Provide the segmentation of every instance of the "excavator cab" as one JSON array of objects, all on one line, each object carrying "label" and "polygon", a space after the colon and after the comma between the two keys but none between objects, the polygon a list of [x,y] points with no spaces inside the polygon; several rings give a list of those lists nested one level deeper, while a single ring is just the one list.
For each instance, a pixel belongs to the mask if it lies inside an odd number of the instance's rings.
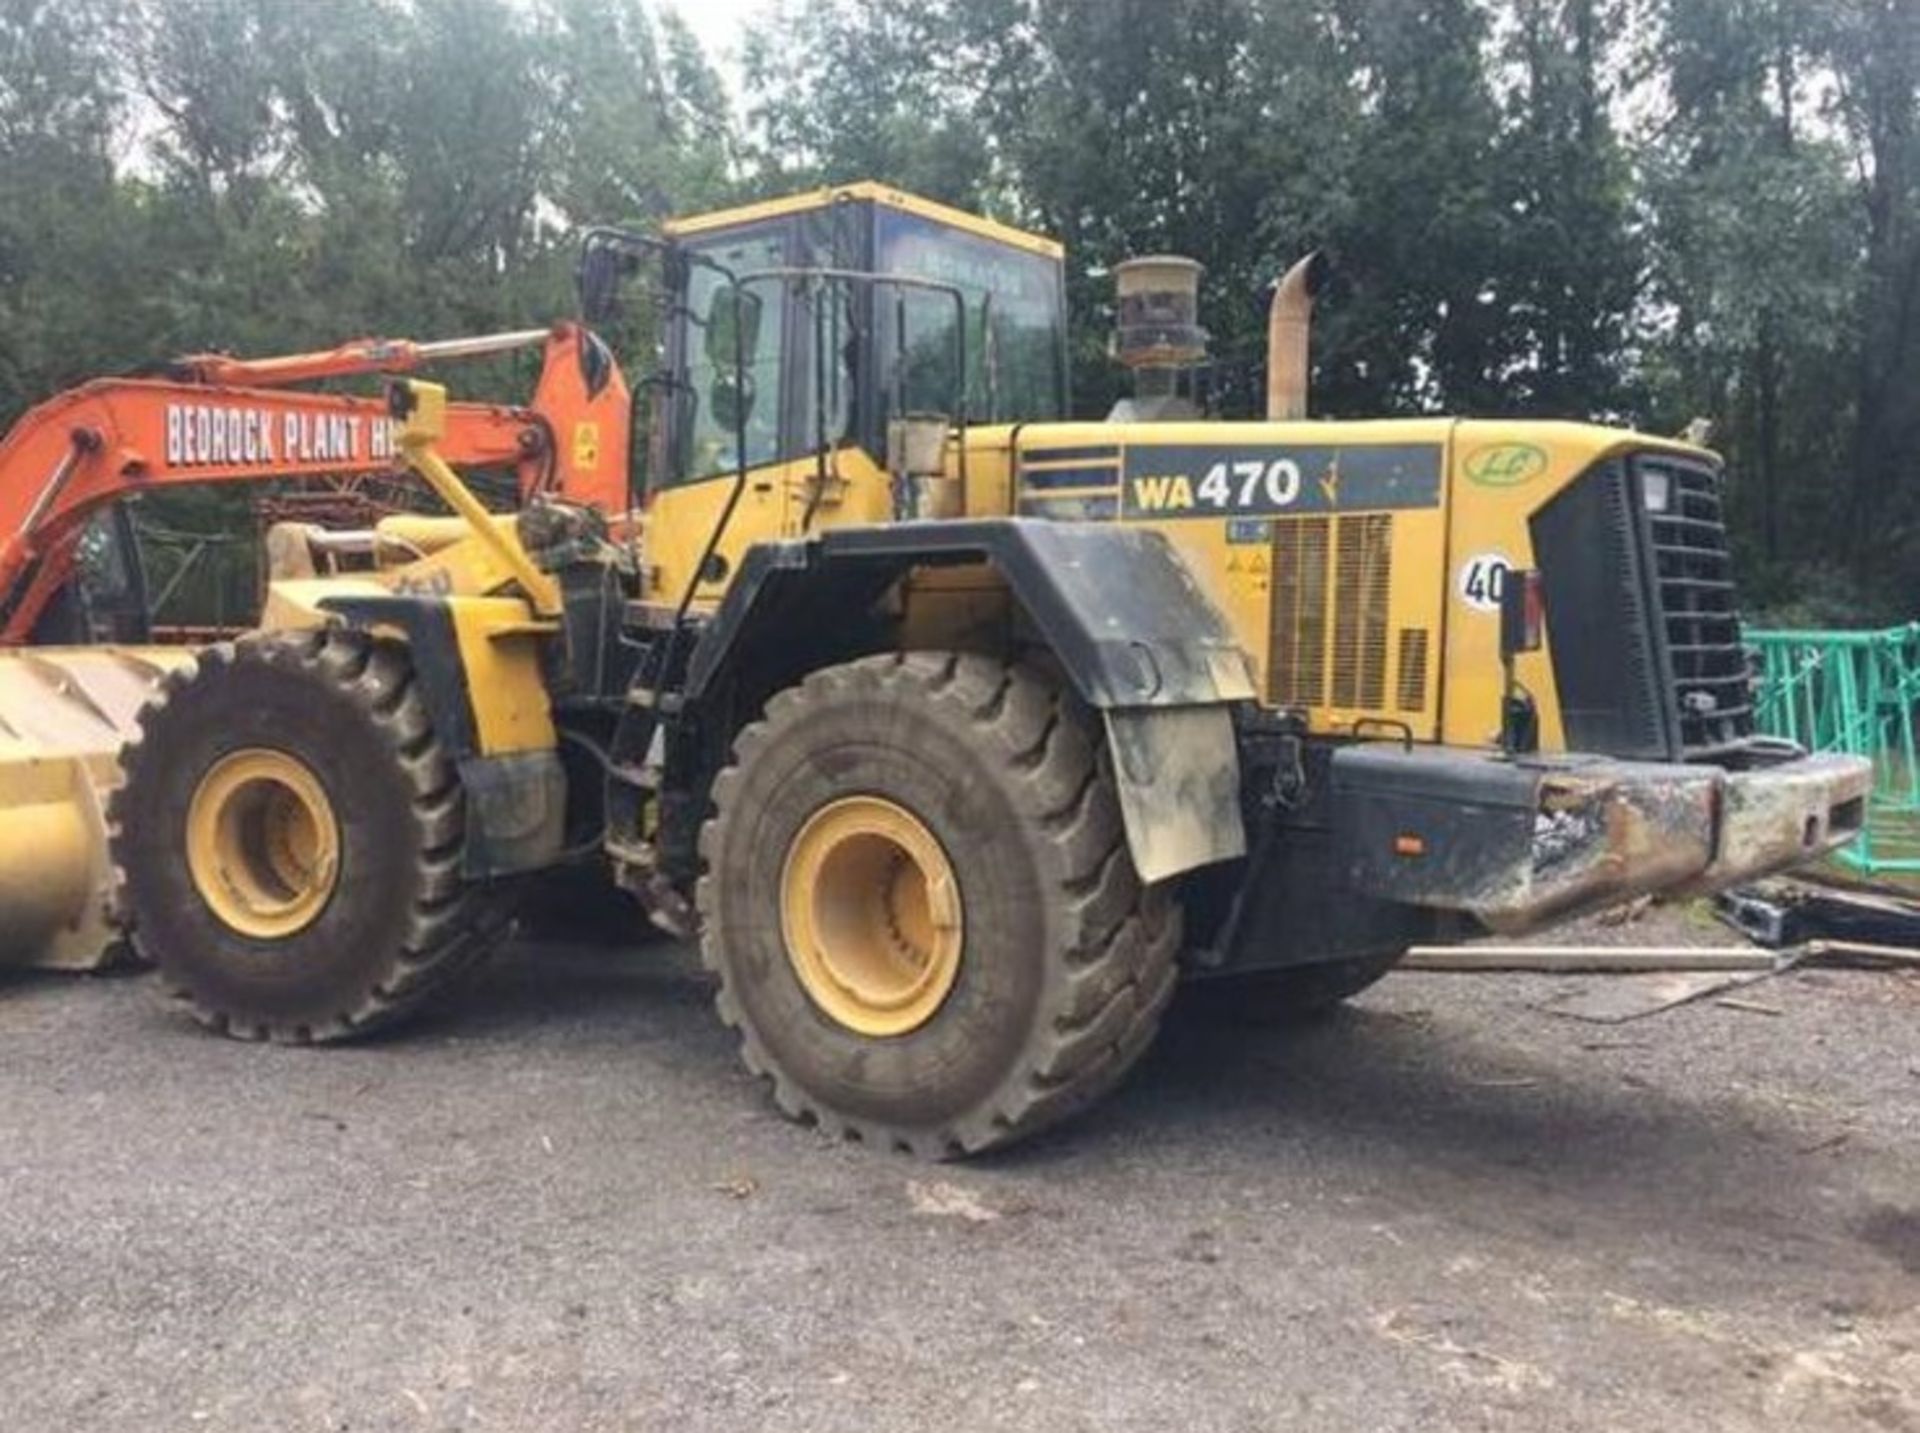
[{"label": "excavator cab", "polygon": [[151,639],[153,624],[146,560],[128,499],[107,505],[88,522],[75,545],[72,579],[56,593],[37,619],[29,638],[33,645],[90,645],[98,643],[144,643]]}]

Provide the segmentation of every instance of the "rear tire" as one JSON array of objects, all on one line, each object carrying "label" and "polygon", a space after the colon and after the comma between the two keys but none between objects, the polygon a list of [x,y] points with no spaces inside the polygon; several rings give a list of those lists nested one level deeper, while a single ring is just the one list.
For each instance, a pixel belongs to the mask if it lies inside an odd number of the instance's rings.
[{"label": "rear tire", "polygon": [[137,950],[157,966],[167,987],[203,1024],[236,1037],[303,1043],[349,1038],[395,1021],[477,963],[503,925],[498,908],[459,875],[465,808],[455,769],[435,737],[404,646],[341,630],[255,637],[211,647],[169,677],[140,716],[140,732],[121,754],[124,781],[110,801],[111,855],[121,880],[122,910]]},{"label": "rear tire", "polygon": [[1174,984],[1180,912],[1163,890],[1143,887],[1134,870],[1098,732],[1071,692],[1031,669],[972,654],[915,653],[871,658],[822,670],[770,700],[764,718],[740,732],[700,843],[707,870],[698,887],[705,962],[719,975],[718,1011],[739,1034],[746,1066],[768,1079],[783,1111],[847,1135],[936,1158],[972,1153],[1019,1139],[1081,1108],[1116,1083],[1151,1041]]}]

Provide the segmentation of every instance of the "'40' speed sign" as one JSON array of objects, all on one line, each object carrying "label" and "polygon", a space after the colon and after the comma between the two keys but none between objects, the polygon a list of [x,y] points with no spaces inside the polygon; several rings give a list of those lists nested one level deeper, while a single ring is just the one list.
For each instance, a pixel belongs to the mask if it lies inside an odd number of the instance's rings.
[{"label": "'40' speed sign", "polygon": [[1462,563],[1458,571],[1456,585],[1459,596],[1470,607],[1478,611],[1493,612],[1499,609],[1502,594],[1512,565],[1505,555],[1496,551],[1472,555]]}]

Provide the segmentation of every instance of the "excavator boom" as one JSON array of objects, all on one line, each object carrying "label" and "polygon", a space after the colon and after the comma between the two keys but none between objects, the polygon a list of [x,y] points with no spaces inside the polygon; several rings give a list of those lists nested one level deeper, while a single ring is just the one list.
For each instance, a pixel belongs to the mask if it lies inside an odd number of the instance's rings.
[{"label": "excavator boom", "polygon": [[75,545],[89,517],[120,498],[168,487],[392,472],[399,457],[382,398],[307,391],[281,386],[327,378],[408,371],[423,363],[495,354],[541,342],[547,351],[532,406],[450,404],[445,452],[459,467],[514,469],[522,497],[552,492],[615,514],[625,509],[628,394],[611,357],[595,337],[576,324],[555,327],[423,344],[402,340],[366,340],[322,353],[254,360],[202,355],[178,361],[169,377],[100,379],[70,389],[29,411],[0,442],[0,646],[27,644],[48,601],[70,578]]},{"label": "excavator boom", "polygon": [[337,377],[370,374],[392,375],[411,372],[430,362],[486,356],[539,346],[553,337],[552,330],[540,328],[421,343],[405,339],[358,339],[328,350],[258,359],[245,359],[223,354],[189,355],[168,365],[170,376],[202,384],[227,386],[276,387]]}]

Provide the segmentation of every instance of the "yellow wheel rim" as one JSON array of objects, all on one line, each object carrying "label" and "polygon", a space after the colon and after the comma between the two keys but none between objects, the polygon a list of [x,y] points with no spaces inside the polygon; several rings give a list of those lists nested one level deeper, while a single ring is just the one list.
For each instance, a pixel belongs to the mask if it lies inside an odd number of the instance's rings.
[{"label": "yellow wheel rim", "polygon": [[814,812],[790,844],[780,880],[784,946],[803,989],[823,1013],[857,1034],[880,1037],[906,1034],[929,1021],[952,990],[960,966],[963,934],[960,894],[951,863],[928,827],[903,806],[876,796],[852,796],[834,801]]},{"label": "yellow wheel rim", "polygon": [[263,939],[285,938],[305,928],[317,918],[333,892],[339,871],[339,827],[326,792],[309,767],[290,755],[273,749],[253,748],[232,752],[215,763],[202,778],[188,807],[187,856],[190,875],[202,899],[223,922],[243,935]]}]

